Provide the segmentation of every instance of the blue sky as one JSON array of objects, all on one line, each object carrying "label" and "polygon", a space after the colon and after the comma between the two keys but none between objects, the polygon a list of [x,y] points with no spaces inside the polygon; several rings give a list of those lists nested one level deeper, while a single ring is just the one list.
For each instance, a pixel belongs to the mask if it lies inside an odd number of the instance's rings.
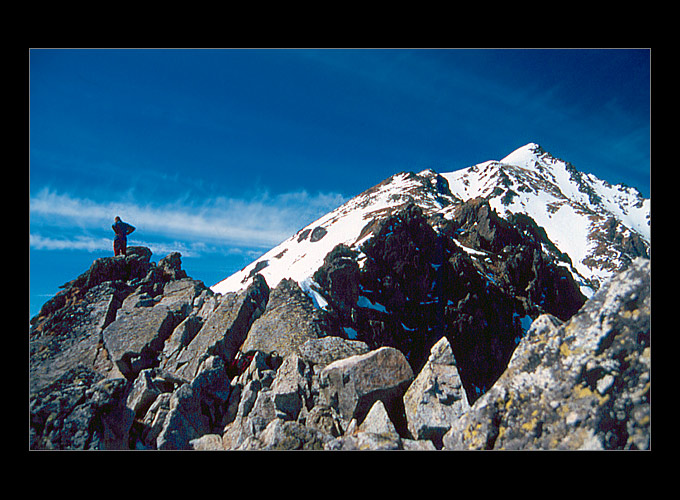
[{"label": "blue sky", "polygon": [[650,50],[448,50],[398,49],[248,50],[32,49],[30,53],[30,317],[66,282],[86,270],[95,258],[112,255],[112,222],[116,214],[137,227],[128,244],[150,246],[156,262],[173,250],[180,251],[188,274],[209,286],[235,272],[301,228],[353,196],[400,171],[419,171],[428,167],[443,173],[501,157],[530,142],[537,142],[554,155],[611,183],[623,182],[650,196]]}]

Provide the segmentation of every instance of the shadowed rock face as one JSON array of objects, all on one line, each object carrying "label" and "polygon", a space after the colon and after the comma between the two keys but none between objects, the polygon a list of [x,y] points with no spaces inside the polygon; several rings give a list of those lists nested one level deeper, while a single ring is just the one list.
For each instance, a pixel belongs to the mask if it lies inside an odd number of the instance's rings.
[{"label": "shadowed rock face", "polygon": [[[420,372],[429,355],[431,347],[444,336],[449,339],[468,398],[472,401],[491,386],[504,370],[511,355],[531,319],[547,311],[566,321],[586,302],[570,273],[542,252],[542,246],[550,242],[539,230],[523,231],[497,216],[486,200],[478,199],[460,205],[448,221],[437,220],[438,231],[434,230],[420,208],[412,205],[385,218],[379,227],[374,227],[375,236],[362,247],[364,265],[358,266],[359,253],[341,245],[329,253],[314,278],[328,304],[329,320],[340,331],[355,331],[357,338],[374,349],[384,346],[395,347],[405,354],[414,372]],[[531,227],[532,222],[525,216],[522,227]]]}]

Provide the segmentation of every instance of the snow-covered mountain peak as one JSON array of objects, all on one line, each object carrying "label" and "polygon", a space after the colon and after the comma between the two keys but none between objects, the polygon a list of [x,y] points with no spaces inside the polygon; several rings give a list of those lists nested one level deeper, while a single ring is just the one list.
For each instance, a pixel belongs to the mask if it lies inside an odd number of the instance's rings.
[{"label": "snow-covered mountain peak", "polygon": [[222,294],[240,290],[250,283],[255,274],[261,274],[272,288],[286,278],[294,279],[305,289],[309,290],[309,281],[314,272],[323,264],[324,257],[340,243],[356,249],[372,236],[377,226],[373,223],[379,221],[408,204],[415,203],[427,214],[436,213],[453,204],[459,204],[462,200],[451,195],[446,180],[430,168],[419,173],[403,172],[396,174],[351,199],[341,206],[305,227],[240,271],[211,287],[214,292]]},{"label": "snow-covered mountain peak", "polygon": [[612,185],[591,174],[580,172],[570,163],[553,156],[536,143],[529,143],[498,161],[491,160],[458,171],[440,174],[448,181],[452,194],[464,200],[480,197],[488,199],[491,206],[503,217],[508,218],[511,214],[524,213],[533,218],[537,224],[545,229],[549,237],[561,251],[569,255],[577,272],[588,281],[595,283],[601,282],[626,265],[630,255],[648,256],[650,240],[650,200],[642,197],[638,190],[622,185]]},{"label": "snow-covered mountain peak", "polygon": [[624,268],[635,256],[650,256],[650,199],[644,199],[636,189],[620,185],[612,185],[591,174],[580,172],[570,163],[554,157],[537,143],[529,143],[499,160],[490,160],[457,171],[440,174],[429,168],[422,171],[397,173],[351,199],[336,209],[308,225],[243,269],[212,287],[213,291],[220,293],[237,291],[246,287],[259,272],[272,288],[285,278],[291,278],[310,294],[312,276],[324,262],[324,257],[340,243],[358,251],[379,230],[381,222],[401,208],[413,203],[420,207],[425,217],[444,222],[453,219],[456,207],[471,199],[484,198],[502,219],[511,220],[518,214],[527,214],[541,228],[560,253],[568,255],[571,263],[567,265],[585,294],[589,295],[614,273]]},{"label": "snow-covered mountain peak", "polygon": [[508,164],[518,166],[525,168],[533,168],[534,164],[542,159],[547,154],[540,145],[536,143],[530,143],[517,149],[502,159],[501,159],[499,163],[504,164]]}]

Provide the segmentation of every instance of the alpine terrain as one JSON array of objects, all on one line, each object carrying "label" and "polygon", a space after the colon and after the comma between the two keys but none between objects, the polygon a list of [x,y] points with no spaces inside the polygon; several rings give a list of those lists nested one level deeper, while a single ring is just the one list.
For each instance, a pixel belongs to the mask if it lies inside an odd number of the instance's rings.
[{"label": "alpine terrain", "polygon": [[650,449],[651,335],[650,201],[633,188],[609,184],[556,158],[532,142],[501,159],[442,174],[431,171],[397,173],[305,227],[237,273],[209,288],[181,270],[181,256],[174,252],[155,264],[147,247],[130,247],[128,255],[96,259],[88,271],[65,285],[29,323],[30,449],[371,450],[566,449]]}]

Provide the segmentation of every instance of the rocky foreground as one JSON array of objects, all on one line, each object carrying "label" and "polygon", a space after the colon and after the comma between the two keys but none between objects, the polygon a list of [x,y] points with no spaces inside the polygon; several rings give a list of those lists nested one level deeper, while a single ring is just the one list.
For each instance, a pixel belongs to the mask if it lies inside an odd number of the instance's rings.
[{"label": "rocky foreground", "polygon": [[537,316],[493,384],[482,396],[466,392],[451,343],[445,335],[432,344],[427,355],[414,364],[396,347],[350,339],[333,329],[332,322],[291,279],[271,289],[260,275],[242,293],[215,294],[201,282],[186,276],[177,252],[153,264],[149,248],[131,247],[126,256],[97,259],[87,272],[67,284],[31,321],[29,333],[30,363],[30,448],[34,450],[94,449],[181,450],[305,450],[650,449],[650,260],[640,258],[606,284],[567,321],[547,313]]}]

